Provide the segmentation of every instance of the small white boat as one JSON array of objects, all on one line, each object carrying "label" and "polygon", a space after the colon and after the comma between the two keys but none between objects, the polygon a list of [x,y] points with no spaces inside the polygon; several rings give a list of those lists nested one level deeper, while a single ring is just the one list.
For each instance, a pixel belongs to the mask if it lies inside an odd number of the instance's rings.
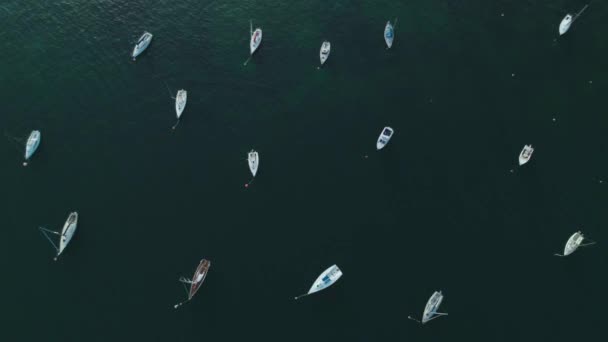
[{"label": "small white boat", "polygon": [[331,48],[331,45],[329,41],[324,41],[322,44],[320,51],[320,59],[321,65],[323,65],[329,56]]},{"label": "small white boat", "polygon": [[377,150],[384,148],[394,134],[394,130],[392,128],[387,126],[382,131],[377,141]]},{"label": "small white boat", "polygon": [[385,42],[388,48],[390,49],[392,46],[394,38],[394,28],[390,21],[391,20],[387,21],[384,31],[384,36]]},{"label": "small white boat", "polygon": [[595,242],[588,240],[590,239],[585,239],[590,241],[589,243],[583,244],[583,242],[585,238],[581,231],[578,231],[572,235],[568,240],[565,246],[563,254],[555,254],[556,256],[560,256],[564,257],[569,255],[576,251],[579,247],[591,245],[595,244]]},{"label": "small white boat", "polygon": [[248,164],[251,172],[254,178],[256,176],[259,164],[259,155],[257,151],[253,150],[251,150],[248,154]]},{"label": "small white boat", "polygon": [[27,164],[27,162],[32,156],[36,151],[40,143],[41,139],[41,133],[37,130],[35,130],[30,133],[26,143],[25,156],[25,160],[23,164],[25,167]]},{"label": "small white boat", "polygon": [[525,145],[521,152],[520,151],[519,160],[519,164],[520,166],[525,164],[530,160],[532,155],[534,151],[534,148],[531,146],[533,145]]},{"label": "small white boat", "polygon": [[142,52],[146,50],[150,43],[153,37],[153,35],[152,34],[148,32],[144,32],[142,36],[139,39],[133,50],[132,55],[133,60],[135,60]]},{"label": "small white boat", "polygon": [[257,49],[261,43],[262,41],[262,29],[260,28],[256,28],[253,32],[252,26],[252,22],[250,22],[250,33],[251,37],[250,42],[250,54],[253,55],[253,54]]},{"label": "small white boat", "polygon": [[437,311],[443,299],[443,295],[442,295],[441,291],[435,291],[429,299],[424,309],[421,321],[419,321],[409,315],[408,318],[418,322],[424,324],[435,318],[442,316],[449,315],[446,313],[441,313]]},{"label": "small white boat", "polygon": [[566,33],[569,29],[571,25],[573,20],[573,16],[571,14],[567,14],[560,23],[559,28],[559,34],[562,35]]},{"label": "small white boat", "polygon": [[182,89],[178,91],[175,100],[175,107],[177,119],[179,120],[185,108],[187,101],[187,91]]},{"label": "small white boat", "polygon": [[572,24],[586,9],[589,5],[585,5],[582,10],[575,15],[574,16],[569,13],[564,17],[560,23],[559,28],[559,32],[560,36],[566,33],[570,28]]},{"label": "small white boat", "polygon": [[[73,212],[69,214],[69,215],[62,229],[61,233],[40,227],[40,229],[47,238],[55,248],[57,252],[56,256],[54,259],[55,261],[59,257],[70,242],[76,230],[78,221],[78,212]],[[52,233],[60,236],[59,246],[58,247],[46,233]]]},{"label": "small white boat", "polygon": [[342,276],[342,272],[337,265],[333,265],[327,269],[318,277],[309,290],[306,294],[298,295],[300,296],[295,297],[296,300],[300,298],[317,292],[323,290],[332,285]]}]

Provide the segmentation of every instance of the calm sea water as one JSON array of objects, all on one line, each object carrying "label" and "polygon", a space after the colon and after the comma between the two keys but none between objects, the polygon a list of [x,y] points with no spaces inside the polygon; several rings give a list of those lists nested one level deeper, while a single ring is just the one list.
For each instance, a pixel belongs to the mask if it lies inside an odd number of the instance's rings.
[{"label": "calm sea water", "polygon": [[[601,340],[607,286],[606,265],[608,179],[606,95],[608,88],[608,5],[596,0],[566,35],[557,40],[557,27],[565,13],[579,10],[586,2],[577,0],[499,1],[311,1],[6,0],[0,1],[0,106],[2,198],[2,341],[232,341],[253,340],[280,341],[546,341]],[[73,209],[81,214],[75,239],[58,262],[52,262],[53,250],[36,227],[59,228]],[[191,275],[201,258],[212,260],[210,275],[193,301],[176,311],[171,307],[186,296],[177,278]],[[345,276],[328,290],[296,302],[292,297],[306,291],[321,271],[335,263]],[[406,316],[419,315],[434,290],[443,290],[445,316],[421,328]],[[599,244],[564,259],[554,258],[570,235],[580,229]],[[22,143],[32,129],[42,130],[42,145],[27,169],[22,167]],[[189,101],[180,125],[173,134],[174,104],[169,92],[187,89]],[[247,67],[249,19],[264,30],[264,42]],[[145,29],[156,35],[149,49],[134,64],[129,57],[134,43]],[[245,157],[250,148],[260,151],[259,174],[249,190],[242,187],[250,178]],[[382,35],[386,20],[398,17],[394,47],[386,51]],[[522,146],[531,142],[536,148],[532,162],[512,173]],[[385,150],[375,152],[376,137],[387,124],[397,132]],[[324,69],[317,70],[319,47],[325,38],[333,43],[331,55]]]}]

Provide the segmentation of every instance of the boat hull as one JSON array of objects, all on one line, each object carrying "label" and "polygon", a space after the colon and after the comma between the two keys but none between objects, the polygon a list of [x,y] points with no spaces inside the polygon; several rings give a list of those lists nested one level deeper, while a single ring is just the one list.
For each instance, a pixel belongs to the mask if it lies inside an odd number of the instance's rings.
[{"label": "boat hull", "polygon": [[518,160],[519,165],[521,166],[527,163],[531,158],[534,151],[534,148],[530,145],[525,145],[521,152],[520,153]]},{"label": "boat hull", "polygon": [[322,44],[320,51],[320,62],[322,66],[326,61],[328,58],[331,51],[331,46],[330,42],[326,41]]},{"label": "boat hull", "polygon": [[337,265],[333,265],[325,270],[315,281],[310,289],[309,288],[308,294],[310,294],[323,290],[332,285],[341,278],[343,274]]},{"label": "boat hull", "polygon": [[59,248],[57,256],[59,256],[69,244],[76,230],[78,222],[78,212],[72,212],[68,217],[61,232]]},{"label": "boat hull", "polygon": [[147,49],[150,44],[153,37],[153,35],[147,32],[144,32],[144,33],[140,38],[134,48],[132,54],[132,58],[134,59],[136,58]]},{"label": "boat hull", "polygon": [[181,116],[185,108],[187,101],[187,91],[183,90],[179,90],[176,97],[175,107],[177,120],[181,117]]},{"label": "boat hull", "polygon": [[248,157],[248,164],[251,172],[254,178],[256,176],[259,165],[259,153],[253,150],[249,152]]},{"label": "boat hull", "polygon": [[262,31],[260,28],[256,28],[256,29],[251,36],[250,45],[250,54],[253,54],[258,48],[262,41]]},{"label": "boat hull", "polygon": [[431,297],[429,299],[425,307],[422,318],[421,323],[425,323],[432,319],[433,317],[437,311],[443,299],[443,295],[442,295],[441,291],[435,291]]},{"label": "boat hull", "polygon": [[376,147],[378,151],[379,150],[380,150],[386,146],[394,134],[394,130],[390,127],[386,126],[382,131],[377,141]]},{"label": "boat hull", "polygon": [[26,144],[26,148],[24,158],[25,156],[25,160],[27,160],[32,157],[33,154],[35,153],[39,146],[41,139],[41,135],[39,131],[35,130],[31,132]]},{"label": "boat hull", "polygon": [[189,292],[188,300],[192,299],[204,281],[209,270],[211,263],[207,259],[202,259],[199,264],[193,276]]},{"label": "boat hull", "polygon": [[568,240],[565,246],[563,255],[566,256],[571,254],[575,251],[576,251],[583,241],[584,237],[580,231],[574,233]]},{"label": "boat hull", "polygon": [[390,21],[388,21],[385,27],[384,34],[385,43],[389,49],[392,47],[394,38],[394,30],[393,26]]},{"label": "boat hull", "polygon": [[562,35],[566,33],[570,28],[573,21],[573,18],[571,14],[567,14],[564,18],[560,23],[559,28],[559,34]]}]

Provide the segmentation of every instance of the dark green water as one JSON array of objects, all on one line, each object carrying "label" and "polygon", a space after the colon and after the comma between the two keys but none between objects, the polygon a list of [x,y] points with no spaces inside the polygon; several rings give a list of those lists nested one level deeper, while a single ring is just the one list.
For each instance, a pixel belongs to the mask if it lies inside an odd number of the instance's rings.
[{"label": "dark green water", "polygon": [[[606,259],[608,182],[606,94],[608,90],[608,5],[596,0],[564,37],[557,39],[557,26],[565,14],[583,8],[584,0],[510,1],[193,1],[63,1],[5,0],[0,2],[0,91],[2,98],[0,125],[6,138],[0,146],[2,185],[2,341],[449,341],[549,341],[600,340],[607,297]],[[37,229],[38,225],[59,229],[72,209],[81,214],[77,234],[60,261],[52,262],[53,250]],[[185,296],[178,276],[190,276],[201,258],[212,260],[210,275],[193,301],[176,311],[171,307]],[[410,314],[419,316],[429,295],[441,288],[445,296],[442,310],[451,314],[422,328],[406,318]],[[345,272],[343,278],[328,290],[296,302],[291,298],[307,290],[321,271],[335,263]],[[562,260],[552,256],[579,228],[598,244]],[[21,166],[23,150],[12,137],[24,139],[32,128],[42,130],[42,145],[27,169]],[[171,134],[175,111],[164,82],[173,90],[188,89],[188,104],[177,131]],[[249,19],[264,29],[264,42],[247,67]],[[156,35],[149,49],[134,64],[129,57],[134,43],[145,29]],[[244,157],[252,147],[260,152],[260,171],[248,191],[242,187],[251,177]],[[531,163],[511,174],[521,148],[530,142],[536,149]],[[382,35],[386,20],[398,17],[394,47],[387,52]],[[387,124],[397,132],[385,150],[375,152],[376,137]],[[332,41],[332,53],[324,69],[316,70],[322,40]]]}]

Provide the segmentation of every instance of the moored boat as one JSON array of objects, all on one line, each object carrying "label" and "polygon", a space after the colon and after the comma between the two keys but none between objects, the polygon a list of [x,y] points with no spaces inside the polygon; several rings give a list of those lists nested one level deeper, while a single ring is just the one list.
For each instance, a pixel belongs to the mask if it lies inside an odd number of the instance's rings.
[{"label": "moored boat", "polygon": [[248,154],[248,163],[250,171],[254,177],[256,176],[259,164],[259,155],[257,151],[253,150],[251,150]]},{"label": "moored boat", "polygon": [[185,284],[189,284],[190,286],[188,292],[188,298],[184,301],[173,306],[177,309],[178,307],[191,300],[197,292],[204,281],[208,273],[211,263],[207,259],[202,259],[193,275],[192,279],[188,279],[184,277],[180,277],[179,281]]},{"label": "moored boat", "polygon": [[388,49],[392,48],[394,37],[394,27],[389,20],[386,24],[384,31],[384,38]]},{"label": "moored boat", "polygon": [[377,141],[377,145],[376,146],[377,150],[379,150],[383,148],[387,145],[394,133],[394,130],[390,127],[386,126],[382,131]]},{"label": "moored boat", "polygon": [[337,280],[338,281],[343,274],[337,265],[333,265],[327,269],[323,272],[321,274],[315,281],[307,293],[295,297],[296,300],[302,297],[318,292],[327,288],[334,284]]},{"label": "moored boat", "polygon": [[421,321],[416,319],[409,315],[408,318],[417,322],[424,324],[435,318],[442,316],[448,315],[447,313],[443,313],[437,312],[441,303],[443,299],[443,295],[441,291],[435,291],[429,299],[426,304],[423,313]]},{"label": "moored boat", "polygon": [[527,163],[531,158],[534,151],[534,148],[530,145],[525,145],[521,152],[520,153],[518,160],[520,166],[521,166]]},{"label": "moored boat", "polygon": [[[41,227],[39,228],[56,250],[57,253],[54,259],[55,261],[61,255],[72,239],[77,227],[78,221],[78,212],[71,212],[68,217],[60,233],[59,232],[51,230]],[[53,241],[46,233],[51,233],[60,236],[59,247]]]},{"label": "moored boat", "polygon": [[254,32],[252,29],[252,24],[250,21],[250,36],[251,34],[250,41],[250,54],[253,55],[253,54],[258,48],[262,41],[262,29],[260,28],[256,28]]},{"label": "moored boat", "polygon": [[187,101],[187,91],[182,89],[178,91],[175,100],[175,107],[177,119],[181,119],[180,118],[185,108]]},{"label": "moored boat", "polygon": [[[581,231],[577,231],[572,235],[570,237],[567,241],[565,246],[563,254],[554,254],[557,256],[562,256],[564,257],[569,255],[575,252],[579,247],[591,245],[595,244],[595,242],[585,238]],[[589,240],[590,242],[585,244],[582,242],[585,240]]]},{"label": "moored boat", "polygon": [[36,130],[35,130],[30,133],[26,143],[25,154],[25,160],[22,165],[26,166],[28,162],[28,161],[36,151],[39,146],[41,139],[41,135],[40,131]]},{"label": "moored boat", "polygon": [[67,246],[71,240],[76,230],[78,221],[78,212],[73,212],[69,214],[69,215],[63,227],[61,234],[59,249],[57,256],[58,257],[63,251]]},{"label": "moored boat", "polygon": [[134,60],[142,53],[147,49],[153,37],[153,35],[152,34],[148,32],[144,32],[142,36],[139,39],[133,50],[132,55],[133,60]]},{"label": "moored boat", "polygon": [[322,44],[320,51],[320,60],[322,66],[325,63],[329,56],[331,49],[331,45],[329,41],[324,41]]},{"label": "moored boat", "polygon": [[560,36],[564,34],[568,31],[575,20],[577,20],[580,15],[586,10],[589,5],[587,4],[575,15],[573,15],[569,13],[564,17],[560,23],[559,28],[559,32]]},{"label": "moored boat", "polygon": [[562,35],[566,33],[569,29],[571,25],[573,20],[573,16],[571,14],[567,14],[562,20],[560,23],[559,28],[559,34]]}]

